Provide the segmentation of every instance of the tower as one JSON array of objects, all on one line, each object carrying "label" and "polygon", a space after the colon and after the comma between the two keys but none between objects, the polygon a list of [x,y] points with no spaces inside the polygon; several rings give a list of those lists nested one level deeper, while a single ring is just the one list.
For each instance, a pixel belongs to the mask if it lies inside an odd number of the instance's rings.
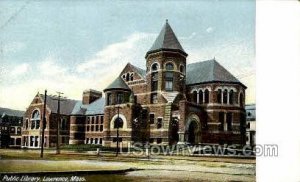
[{"label": "tower", "polygon": [[167,101],[168,102],[173,102],[172,98],[173,99],[179,94],[184,94],[185,90],[186,60],[187,54],[182,47],[167,20],[159,34],[154,43],[150,49],[146,54],[147,78],[148,85],[147,90],[148,93],[151,93],[150,98],[150,104],[160,103],[164,102],[163,101],[162,94]]}]

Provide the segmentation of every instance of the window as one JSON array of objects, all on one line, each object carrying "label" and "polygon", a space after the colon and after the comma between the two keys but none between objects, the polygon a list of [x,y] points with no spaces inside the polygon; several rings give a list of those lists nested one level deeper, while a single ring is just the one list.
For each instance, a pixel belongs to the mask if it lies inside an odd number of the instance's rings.
[{"label": "window", "polygon": [[149,143],[154,143],[154,138],[150,138],[149,141]]},{"label": "window", "polygon": [[104,131],[103,130],[103,125],[100,125],[100,132]]},{"label": "window", "polygon": [[219,115],[219,120],[220,124],[219,127],[219,131],[224,131],[224,112],[220,112]]},{"label": "window", "polygon": [[15,128],[13,127],[10,128],[10,133],[15,133]]},{"label": "window", "polygon": [[129,81],[130,77],[129,73],[127,73],[126,76],[126,81]]},{"label": "window", "polygon": [[156,72],[154,73],[152,73],[151,76],[151,91],[156,91],[158,88],[158,73]]},{"label": "window", "polygon": [[202,104],[203,102],[203,91],[201,89],[199,92],[199,103]]},{"label": "window", "polygon": [[102,138],[99,139],[99,144],[102,144]]},{"label": "window", "polygon": [[162,127],[162,118],[158,118],[157,121],[157,129],[163,128]]},{"label": "window", "polygon": [[35,127],[35,121],[31,121],[31,129],[34,129]]},{"label": "window", "polygon": [[87,117],[87,124],[90,124],[90,117]]},{"label": "window", "polygon": [[107,105],[112,105],[112,95],[113,94],[109,93],[107,95]]},{"label": "window", "polygon": [[33,146],[38,147],[38,145],[39,137],[37,136],[35,136],[35,145]]},{"label": "window", "polygon": [[197,103],[197,91],[193,91],[193,102]]},{"label": "window", "polygon": [[183,73],[184,73],[184,66],[182,65],[180,65],[180,72]]},{"label": "window", "polygon": [[217,94],[217,103],[221,103],[222,101],[222,90],[220,89],[218,89]]},{"label": "window", "polygon": [[223,93],[223,103],[227,104],[228,102],[228,97],[227,96],[228,92],[226,88]]},{"label": "window", "polygon": [[229,131],[232,131],[232,113],[227,113],[226,115],[227,119],[226,117],[227,126],[227,130]]},{"label": "window", "polygon": [[91,126],[91,131],[94,131],[94,125]]},{"label": "window", "polygon": [[163,143],[162,142],[162,138],[157,138],[157,144]]},{"label": "window", "polygon": [[244,98],[242,93],[240,93],[239,101],[240,107],[243,107],[244,105]]},{"label": "window", "polygon": [[158,102],[158,98],[157,93],[152,93],[151,96],[151,104],[156,104]]},{"label": "window", "polygon": [[90,144],[93,144],[94,141],[92,137],[90,140]]},{"label": "window", "polygon": [[133,81],[134,77],[133,78],[133,73],[131,73],[130,78],[131,81]]},{"label": "window", "polygon": [[64,117],[61,121],[61,130],[67,130],[67,121]]},{"label": "window", "polygon": [[16,141],[16,145],[21,145],[21,138],[17,138]]},{"label": "window", "polygon": [[230,90],[229,95],[229,104],[233,104],[233,100],[234,94],[233,90]]},{"label": "window", "polygon": [[89,138],[86,138],[86,144],[90,143],[89,142]]},{"label": "window", "polygon": [[166,66],[166,70],[171,71],[169,70],[174,70],[174,67],[172,63],[167,63]]},{"label": "window", "polygon": [[99,125],[96,125],[96,131],[99,131]]},{"label": "window", "polygon": [[94,124],[94,117],[91,117],[91,124]]},{"label": "window", "polygon": [[95,138],[95,144],[98,144],[98,138]]},{"label": "window", "polygon": [[124,94],[120,92],[118,93],[117,94],[117,103],[119,104],[123,103],[124,95]]},{"label": "window", "polygon": [[32,136],[30,136],[30,146],[34,146],[34,137]]},{"label": "window", "polygon": [[90,126],[87,126],[86,130],[89,131],[90,130]]},{"label": "window", "polygon": [[209,103],[209,92],[207,88],[204,93],[205,93],[205,103]]},{"label": "window", "polygon": [[104,117],[102,116],[100,116],[100,122],[102,125],[104,121]]},{"label": "window", "polygon": [[155,115],[154,114],[150,114],[150,124],[154,124]]},{"label": "window", "polygon": [[114,122],[114,128],[123,128],[123,120],[120,118],[116,118]]},{"label": "window", "polygon": [[99,116],[96,116],[96,123],[99,124]]},{"label": "window", "polygon": [[39,129],[40,125],[40,114],[38,110],[34,110],[36,111],[33,111],[31,119],[32,123],[31,121],[31,129]]},{"label": "window", "polygon": [[159,71],[158,70],[158,64],[156,63],[154,63],[151,68],[151,72]]},{"label": "window", "polygon": [[21,134],[21,127],[18,127],[17,130],[17,134]]},{"label": "window", "polygon": [[173,91],[173,73],[171,72],[166,72],[165,75],[165,90],[168,91]]}]

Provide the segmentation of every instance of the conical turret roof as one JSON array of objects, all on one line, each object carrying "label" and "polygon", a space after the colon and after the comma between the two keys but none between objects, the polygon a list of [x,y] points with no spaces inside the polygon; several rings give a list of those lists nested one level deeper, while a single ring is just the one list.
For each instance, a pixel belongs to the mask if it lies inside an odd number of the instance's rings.
[{"label": "conical turret roof", "polygon": [[168,22],[168,20],[166,20],[166,22],[159,34],[154,43],[147,53],[146,56],[146,58],[148,54],[159,51],[164,50],[178,51],[182,53],[187,56],[186,52],[184,50],[178,40],[176,36]]}]

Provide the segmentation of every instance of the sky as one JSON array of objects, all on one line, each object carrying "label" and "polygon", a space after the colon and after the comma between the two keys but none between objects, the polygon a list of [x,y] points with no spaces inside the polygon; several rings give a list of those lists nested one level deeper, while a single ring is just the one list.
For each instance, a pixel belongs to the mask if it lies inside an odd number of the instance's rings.
[{"label": "sky", "polygon": [[92,88],[101,91],[115,78],[128,62],[145,69],[145,55],[152,45],[161,29],[167,19],[184,49],[188,54],[187,63],[202,61],[214,58],[248,87],[246,91],[246,104],[255,103],[255,8],[255,1],[246,0],[184,1],[112,1],[80,1],[76,0],[70,1],[61,1],[57,0],[47,1],[15,1],[1,0],[0,6],[0,107],[25,110],[37,92],[43,93],[46,88],[49,94],[56,94],[56,91],[61,91],[68,98],[81,100],[83,90]]}]

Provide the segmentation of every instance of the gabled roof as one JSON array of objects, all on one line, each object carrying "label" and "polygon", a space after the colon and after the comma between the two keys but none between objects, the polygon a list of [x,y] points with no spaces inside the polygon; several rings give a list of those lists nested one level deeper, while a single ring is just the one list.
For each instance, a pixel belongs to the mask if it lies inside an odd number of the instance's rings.
[{"label": "gabled roof", "polygon": [[158,51],[165,50],[175,50],[180,52],[184,54],[184,55],[188,55],[187,54],[182,47],[177,38],[171,27],[168,22],[168,20],[166,20],[166,22],[159,34],[154,43],[147,53],[146,56],[146,58],[148,54],[151,53]]},{"label": "gabled roof", "polygon": [[105,91],[114,89],[121,90],[130,90],[130,89],[120,76],[118,76],[108,87],[103,90]]},{"label": "gabled roof", "polygon": [[[62,100],[60,103],[60,114],[66,115],[70,115],[71,114],[74,107],[78,101],[79,100],[64,99],[63,97]],[[57,97],[52,96],[48,95],[47,96],[47,105],[50,109],[52,113],[57,113],[57,108],[58,104]],[[44,95],[42,94],[39,95],[43,101],[44,103]]]},{"label": "gabled roof", "polygon": [[131,64],[132,68],[135,69],[138,74],[144,78],[146,77],[146,71],[145,70]]},{"label": "gabled roof", "polygon": [[238,83],[246,87],[236,78],[227,70],[214,59],[213,60],[209,60],[201,62],[192,63],[187,65],[186,76],[186,84],[189,85],[201,83],[214,82]]},{"label": "gabled roof", "polygon": [[83,105],[82,102],[83,101],[78,101],[74,107],[71,113],[71,115],[89,115],[104,114],[105,100],[104,98],[100,98],[87,105]]}]

